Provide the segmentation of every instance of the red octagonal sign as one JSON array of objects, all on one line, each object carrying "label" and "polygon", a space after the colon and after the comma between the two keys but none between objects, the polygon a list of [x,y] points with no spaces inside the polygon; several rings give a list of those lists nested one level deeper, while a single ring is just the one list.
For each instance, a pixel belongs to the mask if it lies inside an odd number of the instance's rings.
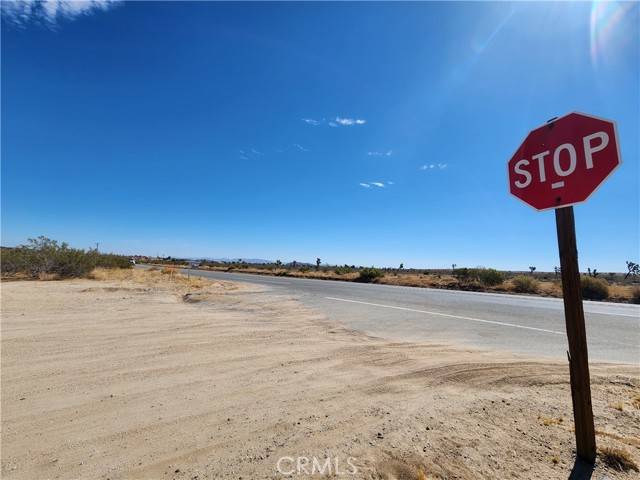
[{"label": "red octagonal sign", "polygon": [[568,206],[585,201],[618,166],[621,162],[615,122],[580,113],[570,113],[531,131],[527,136],[508,163],[509,186],[511,194],[538,210],[543,210]]}]

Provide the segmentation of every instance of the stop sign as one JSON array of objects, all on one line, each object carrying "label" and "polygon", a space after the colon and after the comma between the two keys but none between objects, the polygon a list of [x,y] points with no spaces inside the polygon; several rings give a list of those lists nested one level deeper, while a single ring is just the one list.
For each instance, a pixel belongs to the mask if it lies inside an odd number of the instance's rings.
[{"label": "stop sign", "polygon": [[570,113],[533,130],[529,133],[508,163],[509,186],[511,194],[538,210],[542,210],[567,206],[585,201],[618,166],[621,162],[615,122],[580,113]]}]

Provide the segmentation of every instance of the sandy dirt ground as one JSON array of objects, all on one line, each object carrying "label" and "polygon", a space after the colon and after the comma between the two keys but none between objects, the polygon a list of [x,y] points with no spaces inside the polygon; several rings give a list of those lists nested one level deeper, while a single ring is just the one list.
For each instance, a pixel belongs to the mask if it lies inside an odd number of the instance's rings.
[{"label": "sandy dirt ground", "polygon": [[[2,479],[86,478],[115,479],[304,478],[317,461],[314,478],[418,479],[567,479],[573,465],[573,425],[567,364],[463,349],[449,345],[392,343],[343,329],[290,299],[262,288],[199,280],[190,283],[151,271],[144,279],[135,272],[106,280],[8,282],[2,284],[1,406],[2,410]],[[636,463],[640,462],[640,402],[632,402],[639,393],[640,375],[636,366],[593,365],[592,372],[593,394],[599,445],[624,449]],[[638,472],[618,472],[600,460],[592,479],[638,479]]]}]

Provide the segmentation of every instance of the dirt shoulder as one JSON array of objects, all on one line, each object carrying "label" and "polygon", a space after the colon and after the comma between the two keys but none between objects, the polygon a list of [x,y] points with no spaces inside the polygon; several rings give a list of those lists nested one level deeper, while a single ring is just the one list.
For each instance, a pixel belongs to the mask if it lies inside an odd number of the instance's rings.
[{"label": "dirt shoulder", "polygon": [[[340,478],[566,479],[573,465],[573,436],[567,365],[432,344],[399,344],[368,337],[332,324],[293,300],[259,287],[133,271],[96,275],[103,280],[2,283],[2,477],[9,479],[69,478],[203,479],[208,478],[285,478],[276,468],[281,457],[339,460]],[[639,464],[640,460],[640,402],[632,403],[640,388],[640,369],[631,366],[593,365],[593,399],[599,445],[623,449]],[[629,479],[638,474],[615,471],[601,462],[592,478]],[[286,473],[296,466],[287,460],[279,465]],[[358,469],[352,476],[348,460]]]}]

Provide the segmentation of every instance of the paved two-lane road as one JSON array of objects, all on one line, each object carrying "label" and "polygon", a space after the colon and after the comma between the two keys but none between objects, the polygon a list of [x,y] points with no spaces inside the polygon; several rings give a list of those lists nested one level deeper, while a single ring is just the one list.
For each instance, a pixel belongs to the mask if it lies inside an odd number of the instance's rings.
[{"label": "paved two-lane road", "polygon": [[[319,280],[207,271],[191,270],[190,274],[218,279],[253,283],[267,286],[281,293],[290,294],[305,304],[325,314],[329,319],[337,321],[348,327],[373,335],[395,340],[444,342],[462,344],[485,349],[496,349],[566,359],[567,344],[562,301],[558,299],[512,295],[480,293]],[[584,305],[590,359],[594,361],[621,362],[640,365],[640,306],[586,301]]]}]

